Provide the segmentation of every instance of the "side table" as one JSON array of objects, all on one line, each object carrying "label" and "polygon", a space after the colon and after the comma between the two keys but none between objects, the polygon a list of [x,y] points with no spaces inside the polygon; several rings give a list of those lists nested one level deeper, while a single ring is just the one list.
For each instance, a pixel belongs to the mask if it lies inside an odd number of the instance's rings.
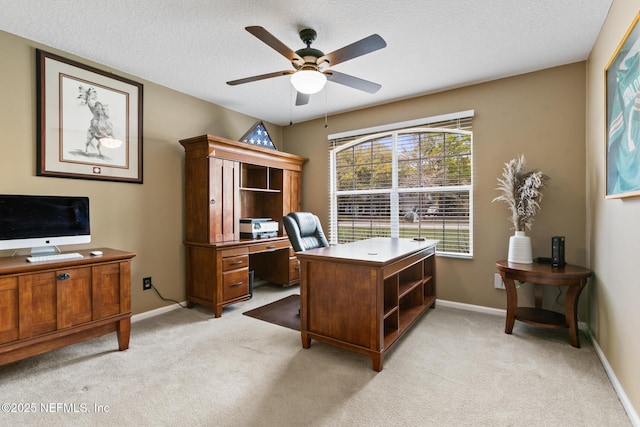
[{"label": "side table", "polygon": [[[511,334],[516,319],[533,325],[548,328],[568,328],[570,337],[571,345],[578,348],[580,347],[577,323],[577,310],[579,297],[592,273],[589,269],[579,266],[567,264],[563,267],[554,267],[550,264],[537,263],[529,264],[511,263],[506,260],[496,261],[496,267],[505,285],[507,297],[507,309],[505,329],[505,333]],[[568,286],[566,297],[564,314],[553,311],[542,309],[542,288],[538,285],[557,286]],[[518,307],[517,297],[516,280],[522,282],[528,282],[535,285],[535,307]]]}]

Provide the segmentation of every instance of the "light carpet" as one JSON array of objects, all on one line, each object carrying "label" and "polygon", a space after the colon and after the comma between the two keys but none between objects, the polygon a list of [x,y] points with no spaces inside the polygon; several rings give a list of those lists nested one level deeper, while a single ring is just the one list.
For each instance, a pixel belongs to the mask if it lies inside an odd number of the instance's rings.
[{"label": "light carpet", "polygon": [[0,412],[0,425],[11,426],[397,426],[623,426],[631,424],[586,335],[581,335],[582,349],[570,347],[566,330],[545,330],[516,322],[513,335],[505,335],[503,317],[439,307],[428,311],[387,355],[382,372],[372,371],[371,358],[312,340],[311,349],[302,349],[299,332],[242,315],[243,312],[299,292],[299,288],[257,287],[252,300],[226,308],[221,318],[214,318],[211,311],[202,307],[175,310],[133,323],[130,350],[118,352],[115,333],[0,367],[0,394],[2,403],[30,405],[32,413]]}]

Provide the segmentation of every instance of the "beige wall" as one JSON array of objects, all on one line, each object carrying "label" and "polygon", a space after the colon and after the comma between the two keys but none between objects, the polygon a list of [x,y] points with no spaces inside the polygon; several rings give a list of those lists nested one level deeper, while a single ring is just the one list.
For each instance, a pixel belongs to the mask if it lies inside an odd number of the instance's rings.
[{"label": "beige wall", "polygon": [[640,281],[638,273],[640,230],[637,223],[640,216],[640,198],[616,199],[605,199],[605,115],[604,70],[640,8],[640,0],[615,0],[587,63],[586,138],[587,198],[587,239],[591,266],[596,273],[595,279],[589,289],[591,303],[589,325],[600,347],[636,412],[635,420],[640,423],[638,416],[640,409],[640,341],[637,336],[640,323]]},{"label": "beige wall", "polygon": [[[438,257],[438,298],[463,303],[498,308],[506,308],[505,292],[493,288],[495,260],[506,259],[509,235],[513,234],[505,204],[490,203],[497,194],[495,188],[504,163],[522,153],[526,156],[528,167],[541,169],[551,177],[550,185],[543,198],[541,211],[530,232],[534,256],[550,256],[550,240],[553,235],[566,235],[566,257],[568,262],[585,265],[586,261],[585,224],[585,193],[584,106],[585,66],[584,62],[412,99],[368,109],[329,117],[327,129],[322,119],[284,128],[285,150],[310,158],[303,171],[303,208],[318,213],[324,225],[328,219],[327,135],[367,127],[466,110],[475,110],[473,151],[474,173],[474,255],[473,260]],[[549,307],[558,310],[563,308],[554,304],[555,293],[544,297]],[[524,300],[531,297],[532,289],[528,286],[520,291]]]},{"label": "beige wall", "polygon": [[[0,31],[0,51],[4,59],[0,72],[0,171],[0,193],[71,195],[84,195],[90,197],[92,244],[77,247],[112,247],[137,252],[132,264],[132,307],[135,314],[168,304],[159,299],[153,291],[142,292],[142,277],[151,276],[154,284],[166,298],[183,301],[185,296],[183,250],[183,150],[178,139],[209,133],[237,140],[255,123],[254,119],[220,107],[99,65],[31,42]],[[36,104],[35,47],[144,83],[143,151],[144,184],[137,184],[44,177],[36,177]],[[266,124],[273,140],[278,144],[282,139],[281,128]],[[8,250],[1,255],[11,255]]]}]

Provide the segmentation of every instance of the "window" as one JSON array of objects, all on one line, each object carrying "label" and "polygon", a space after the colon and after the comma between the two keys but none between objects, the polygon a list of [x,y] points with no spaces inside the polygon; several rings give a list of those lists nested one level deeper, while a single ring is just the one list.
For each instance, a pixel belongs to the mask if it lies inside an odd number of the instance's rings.
[{"label": "window", "polygon": [[374,133],[330,137],[330,213],[329,236],[332,243],[342,243],[374,237],[422,237],[439,241],[437,253],[455,256],[472,256],[472,147],[471,114],[467,114],[418,126],[405,127]]}]

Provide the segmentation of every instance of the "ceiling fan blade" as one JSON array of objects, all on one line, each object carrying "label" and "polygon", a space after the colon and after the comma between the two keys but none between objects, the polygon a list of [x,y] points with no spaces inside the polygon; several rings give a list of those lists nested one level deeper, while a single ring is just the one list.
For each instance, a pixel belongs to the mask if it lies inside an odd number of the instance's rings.
[{"label": "ceiling fan blade", "polygon": [[346,46],[342,48],[327,54],[317,59],[317,64],[320,64],[326,60],[329,60],[329,66],[335,66],[335,65],[346,61],[372,52],[386,47],[386,43],[382,37],[377,34],[374,34],[370,36]]},{"label": "ceiling fan blade", "polygon": [[305,94],[300,92],[297,92],[296,102],[295,105],[297,106],[304,105],[308,104],[310,96],[309,94]]},{"label": "ceiling fan blade", "polygon": [[372,94],[377,92],[381,87],[381,85],[376,83],[372,82],[350,75],[342,73],[332,70],[328,70],[324,72],[324,73],[329,81],[350,87],[367,92]]},{"label": "ceiling fan blade", "polygon": [[283,43],[261,26],[249,26],[244,28],[259,39],[272,48],[285,57],[290,61],[293,62],[294,60],[304,62],[302,58],[298,54]]},{"label": "ceiling fan blade", "polygon": [[256,81],[286,75],[294,73],[294,70],[284,70],[282,71],[274,72],[260,75],[239,79],[227,82],[228,85],[237,85]]}]

